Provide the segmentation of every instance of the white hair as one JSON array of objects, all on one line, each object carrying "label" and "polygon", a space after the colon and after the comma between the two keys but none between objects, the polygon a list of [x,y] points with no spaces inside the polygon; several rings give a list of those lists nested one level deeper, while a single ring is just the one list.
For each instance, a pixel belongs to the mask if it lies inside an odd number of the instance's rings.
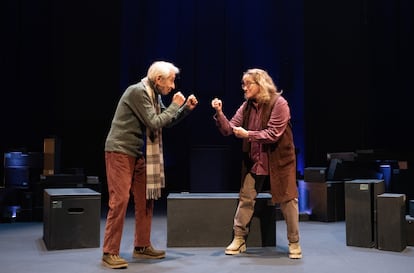
[{"label": "white hair", "polygon": [[172,63],[164,61],[155,61],[149,68],[147,74],[148,79],[152,81],[155,81],[158,76],[161,76],[165,78],[169,76],[172,72],[176,74],[180,72],[179,68],[177,67]]}]

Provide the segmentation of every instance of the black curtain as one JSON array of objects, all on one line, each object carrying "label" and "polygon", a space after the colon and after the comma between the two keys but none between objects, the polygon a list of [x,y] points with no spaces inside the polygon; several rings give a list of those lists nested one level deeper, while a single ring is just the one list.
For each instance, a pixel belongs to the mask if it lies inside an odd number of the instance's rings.
[{"label": "black curtain", "polygon": [[413,56],[414,36],[414,25],[413,21],[414,3],[408,0],[384,1],[363,0],[361,1],[320,1],[305,4],[305,76],[306,88],[305,93],[306,139],[305,144],[307,149],[306,164],[323,164],[326,160],[326,152],[347,152],[359,149],[378,150],[384,151],[390,159],[412,160],[413,145],[411,140],[413,136],[410,127],[414,116],[409,97],[411,90],[410,78],[414,71],[411,64],[414,60]]},{"label": "black curtain", "polygon": [[398,158],[412,160],[413,151],[411,126],[414,117],[409,98],[411,89],[414,4],[409,0],[389,0],[307,1],[300,0],[224,1],[167,1],[96,1],[5,0],[0,3],[1,55],[1,76],[0,109],[1,121],[0,154],[13,150],[42,151],[44,137],[54,135],[62,137],[62,168],[83,167],[89,175],[98,175],[104,181],[103,145],[118,98],[126,87],[143,77],[149,64],[158,59],[170,60],[181,68],[181,77],[178,82],[178,89],[186,95],[193,93],[199,97],[200,105],[191,116],[178,126],[165,131],[165,146],[171,191],[191,190],[193,168],[197,167],[191,157],[200,158],[197,152],[207,149],[213,163],[216,156],[228,156],[223,177],[213,176],[211,180],[226,178],[229,182],[221,190],[232,190],[238,188],[239,163],[237,159],[241,143],[232,137],[226,138],[219,135],[212,120],[211,99],[217,96],[223,98],[225,111],[230,117],[243,100],[240,85],[241,73],[250,67],[261,67],[269,72],[290,103],[300,170],[305,166],[325,164],[326,153],[369,148],[388,150]]},{"label": "black curtain", "polygon": [[[236,0],[222,1],[218,0],[206,1],[183,0],[179,1],[138,1],[124,0],[122,9],[121,64],[121,91],[144,76],[148,67],[153,61],[161,59],[171,61],[181,68],[181,73],[177,88],[186,95],[193,93],[199,98],[200,104],[191,116],[174,129],[164,131],[166,162],[170,172],[167,180],[171,181],[171,190],[204,190],[209,191],[238,190],[240,176],[240,141],[232,137],[225,138],[219,134],[212,118],[214,112],[209,102],[215,97],[223,99],[225,112],[230,119],[244,99],[240,85],[242,73],[249,68],[257,67],[267,70],[290,103],[297,147],[301,150],[299,163],[303,168],[304,142],[303,106],[304,76],[303,5],[303,1],[275,1],[269,0],[252,2]],[[222,160],[227,156],[232,160]],[[204,184],[210,183],[210,187]],[[210,166],[204,163],[209,162]]]}]

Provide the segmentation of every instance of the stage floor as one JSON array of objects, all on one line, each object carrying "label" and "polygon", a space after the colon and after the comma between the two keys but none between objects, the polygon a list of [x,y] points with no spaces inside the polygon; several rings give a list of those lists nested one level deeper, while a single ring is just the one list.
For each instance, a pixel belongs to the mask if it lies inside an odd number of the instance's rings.
[{"label": "stage floor", "polygon": [[[342,273],[357,272],[374,273],[407,272],[414,267],[414,247],[409,246],[401,252],[395,252],[380,250],[373,248],[363,248],[346,246],[345,222],[326,222],[304,221],[300,222],[301,236],[301,244],[303,252],[303,258],[299,260],[288,259],[285,221],[276,220],[276,247],[247,247],[247,252],[237,256],[229,256],[224,254],[224,247],[201,247],[197,248],[185,247],[167,248],[167,219],[165,210],[159,209],[154,213],[152,238],[153,246],[167,250],[166,258],[161,260],[136,260],[132,259],[133,239],[133,219],[130,212],[126,219],[121,247],[121,256],[128,260],[129,266],[121,272],[172,273],[235,273],[267,273],[271,272],[286,273],[311,272]],[[25,273],[29,272],[38,273],[71,273],[75,272],[84,273],[108,272],[112,270],[101,265],[102,248],[69,249],[48,251],[43,241],[43,222],[16,222],[0,224],[0,256],[1,272]],[[105,220],[104,215],[101,220],[100,237],[102,242]]]}]

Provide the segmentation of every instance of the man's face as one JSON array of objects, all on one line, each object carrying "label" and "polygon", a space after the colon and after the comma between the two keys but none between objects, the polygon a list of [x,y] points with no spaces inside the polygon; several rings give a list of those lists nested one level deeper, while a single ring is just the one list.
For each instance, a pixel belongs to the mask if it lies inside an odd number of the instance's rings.
[{"label": "man's face", "polygon": [[168,95],[174,88],[175,90],[175,80],[176,76],[175,73],[172,72],[167,78],[160,76],[156,79],[155,85],[160,93],[162,94],[160,95]]}]

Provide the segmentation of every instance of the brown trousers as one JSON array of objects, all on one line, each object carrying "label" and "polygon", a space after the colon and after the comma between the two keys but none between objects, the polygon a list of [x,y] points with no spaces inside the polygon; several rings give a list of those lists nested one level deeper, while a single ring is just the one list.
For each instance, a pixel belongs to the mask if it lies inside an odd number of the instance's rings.
[{"label": "brown trousers", "polygon": [[106,221],[103,245],[103,253],[119,254],[126,213],[130,197],[131,192],[134,199],[135,221],[135,225],[134,246],[148,246],[151,244],[150,240],[154,201],[146,199],[146,166],[144,157],[137,158],[124,154],[112,152],[106,152],[105,157],[107,181],[109,198],[109,208]]},{"label": "brown trousers", "polygon": [[[239,203],[234,218],[234,235],[243,236],[248,235],[249,231],[248,226],[253,216],[256,199],[258,193],[261,189],[262,185],[256,185],[256,180],[249,172],[245,178],[239,193]],[[299,242],[299,220],[298,201],[296,198],[289,201],[279,204],[285,220],[287,228],[287,238],[290,243]]]}]

